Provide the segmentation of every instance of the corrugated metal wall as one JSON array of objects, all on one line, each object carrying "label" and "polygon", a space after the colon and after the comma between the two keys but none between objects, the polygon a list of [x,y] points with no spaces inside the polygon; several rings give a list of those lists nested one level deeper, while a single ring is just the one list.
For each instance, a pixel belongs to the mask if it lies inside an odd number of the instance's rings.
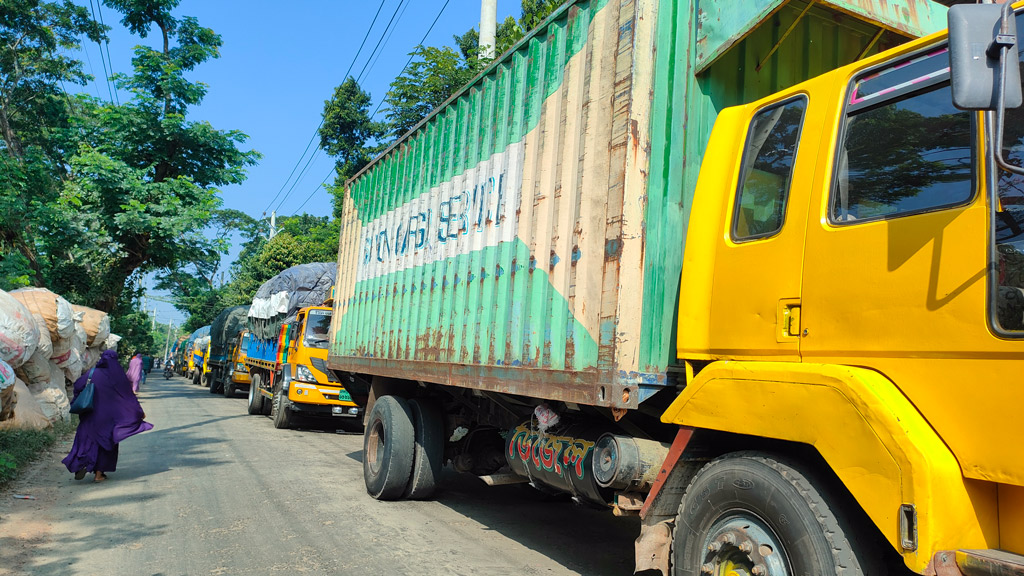
[{"label": "corrugated metal wall", "polygon": [[549,387],[558,388],[557,396],[589,404],[611,404],[614,390],[600,388],[636,359],[620,346],[627,329],[639,333],[642,286],[643,210],[655,15],[648,2],[588,0],[564,8],[539,35],[532,37],[352,183],[345,201],[334,333],[330,361],[334,367],[422,375],[426,379],[540,395]]}]

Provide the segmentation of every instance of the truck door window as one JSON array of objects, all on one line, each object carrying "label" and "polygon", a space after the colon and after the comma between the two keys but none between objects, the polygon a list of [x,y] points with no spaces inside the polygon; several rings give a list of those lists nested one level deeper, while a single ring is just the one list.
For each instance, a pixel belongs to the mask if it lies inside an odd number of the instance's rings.
[{"label": "truck door window", "polygon": [[327,348],[329,340],[329,332],[332,315],[332,311],[328,310],[309,310],[304,339],[305,345],[312,348]]},{"label": "truck door window", "polygon": [[755,114],[749,128],[741,166],[739,183],[731,233],[732,239],[737,242],[769,237],[779,232],[783,225],[791,177],[807,100],[801,97],[768,107]]},{"label": "truck door window", "polygon": [[[995,284],[995,320],[1000,331],[1007,335],[1018,337],[1024,336],[1024,178],[1005,171],[999,171],[998,191],[1000,204],[995,214],[994,231],[995,242],[994,251],[996,262],[993,280]],[[1003,148],[1006,161],[1018,166],[1024,165],[1024,108],[1006,109]],[[1024,15],[1017,14],[1017,27],[1024,26]],[[1018,54],[1018,64],[1024,71],[1024,59]]]},{"label": "truck door window", "polygon": [[836,161],[837,167],[829,213],[830,221],[839,224],[898,217],[965,204],[972,198],[974,191],[971,113],[953,108],[949,86],[948,59],[945,48],[939,48],[871,72],[855,80],[847,107],[846,122]]}]

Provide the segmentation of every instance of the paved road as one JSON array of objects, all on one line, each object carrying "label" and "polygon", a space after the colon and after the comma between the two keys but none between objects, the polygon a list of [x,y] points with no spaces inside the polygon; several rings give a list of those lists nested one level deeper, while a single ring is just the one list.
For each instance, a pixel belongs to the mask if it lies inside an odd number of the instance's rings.
[{"label": "paved road", "polygon": [[[266,574],[450,575],[479,574],[626,576],[632,573],[632,543],[638,532],[637,520],[617,518],[604,511],[579,508],[567,502],[542,502],[526,486],[487,487],[474,478],[452,473],[445,476],[445,489],[431,502],[377,502],[365,494],[362,478],[362,435],[337,433],[332,430],[275,430],[267,417],[246,415],[244,398],[226,399],[178,379],[166,380],[153,373],[141,396],[149,419],[157,428],[121,443],[119,467],[106,483],[75,482],[59,462],[70,446],[70,441],[27,472],[24,478],[0,495],[0,574],[79,575],[189,575]],[[34,495],[38,500],[15,500],[13,494]]]}]

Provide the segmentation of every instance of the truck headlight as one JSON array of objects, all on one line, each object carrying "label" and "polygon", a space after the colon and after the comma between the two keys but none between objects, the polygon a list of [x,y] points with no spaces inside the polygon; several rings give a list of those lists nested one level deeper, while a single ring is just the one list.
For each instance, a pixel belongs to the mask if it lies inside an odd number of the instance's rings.
[{"label": "truck headlight", "polygon": [[296,380],[308,382],[312,383],[316,383],[317,381],[315,376],[309,368],[304,365],[296,365]]},{"label": "truck headlight", "polygon": [[235,370],[240,371],[245,371],[246,369],[245,365],[242,363],[237,363],[235,366]]}]

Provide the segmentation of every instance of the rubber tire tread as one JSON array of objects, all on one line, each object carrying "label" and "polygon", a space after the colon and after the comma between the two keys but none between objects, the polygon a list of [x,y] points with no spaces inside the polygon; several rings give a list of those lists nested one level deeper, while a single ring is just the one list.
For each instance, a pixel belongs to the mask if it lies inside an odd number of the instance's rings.
[{"label": "rubber tire tread", "polygon": [[258,415],[262,414],[264,401],[262,396],[259,391],[259,387],[261,382],[261,377],[257,374],[252,376],[250,383],[250,394],[247,399],[247,411],[249,415]]},{"label": "rubber tire tread", "polygon": [[[415,448],[415,431],[411,409],[406,401],[399,397],[386,395],[377,398],[371,411],[364,431],[363,456],[364,482],[369,495],[378,500],[397,500],[403,496],[412,473]],[[382,450],[380,456],[381,464],[375,476],[372,471],[368,460],[370,435],[375,427],[376,421],[380,421],[385,433]]]},{"label": "rubber tire tread", "polygon": [[410,499],[426,499],[433,495],[439,482],[443,466],[444,446],[444,421],[442,411],[433,401],[421,398],[408,400],[413,417],[415,440],[412,472],[403,497]]},{"label": "rubber tire tread", "polygon": [[271,406],[271,417],[273,424],[276,429],[287,429],[291,427],[291,418],[286,406],[287,399],[283,395],[283,389],[280,387],[276,387]]},{"label": "rubber tire tread", "polygon": [[236,388],[234,383],[229,380],[220,388],[225,398],[232,398],[235,396]]},{"label": "rubber tire tread", "polygon": [[[765,509],[753,511],[770,526],[784,545],[794,565],[789,567],[792,573],[828,576],[878,576],[885,573],[878,563],[877,551],[868,549],[859,540],[857,531],[841,517],[841,506],[832,511],[827,500],[812,481],[787,459],[758,452],[738,452],[719,457],[704,466],[692,479],[680,503],[673,539],[672,576],[700,576],[705,552],[704,545],[705,533],[721,515],[720,511],[743,507],[736,497],[758,494]],[[810,543],[810,557],[798,556],[798,541],[805,536],[804,542]],[[788,521],[784,524],[773,520],[784,516]],[[801,533],[799,526],[806,526],[807,530]],[[684,538],[692,532],[696,537]],[[787,536],[787,530],[796,532]]]}]

